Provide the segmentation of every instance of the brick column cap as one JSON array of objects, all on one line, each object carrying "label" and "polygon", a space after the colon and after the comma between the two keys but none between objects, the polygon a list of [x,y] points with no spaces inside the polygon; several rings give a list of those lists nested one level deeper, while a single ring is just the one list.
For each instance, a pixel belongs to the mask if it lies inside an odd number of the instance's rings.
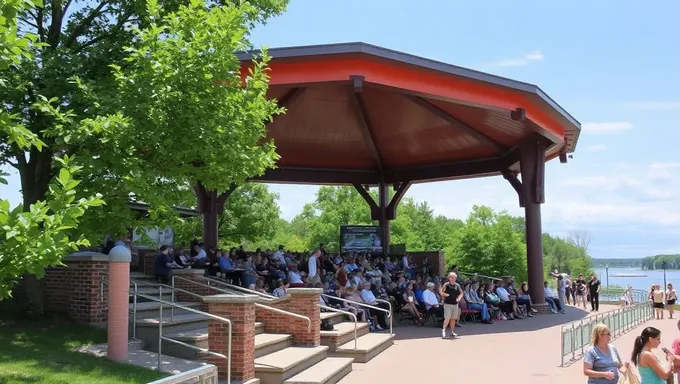
[{"label": "brick column cap", "polygon": [[289,288],[287,291],[289,295],[319,295],[323,294],[323,289],[321,288]]},{"label": "brick column cap", "polygon": [[255,303],[259,301],[257,295],[244,295],[222,294],[214,295],[203,297],[203,301],[207,303]]},{"label": "brick column cap", "polygon": [[185,268],[183,269],[172,269],[169,274],[170,276],[177,275],[182,275],[186,276],[197,275],[203,276],[205,274],[205,270],[203,269],[197,269]]},{"label": "brick column cap", "polygon": [[83,251],[81,252],[77,252],[70,254],[63,259],[64,262],[100,262],[105,261],[103,262],[109,261],[109,256],[105,254],[97,252],[89,251]]}]

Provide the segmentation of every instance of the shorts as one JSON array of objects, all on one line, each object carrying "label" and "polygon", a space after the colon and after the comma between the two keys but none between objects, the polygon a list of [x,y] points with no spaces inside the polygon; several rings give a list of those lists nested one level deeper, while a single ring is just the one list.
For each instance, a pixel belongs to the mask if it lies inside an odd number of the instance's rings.
[{"label": "shorts", "polygon": [[670,300],[667,300],[667,305],[674,305],[676,302],[676,300],[674,299]]},{"label": "shorts", "polygon": [[308,284],[313,285],[320,283],[321,283],[321,279],[319,275],[318,274],[313,276],[308,276],[307,281]]},{"label": "shorts", "polygon": [[457,305],[445,304],[443,305],[444,309],[444,318],[445,320],[458,319],[460,312],[459,306]]},{"label": "shorts", "polygon": [[664,303],[660,303],[654,302],[653,307],[659,309],[663,309],[665,308]]}]

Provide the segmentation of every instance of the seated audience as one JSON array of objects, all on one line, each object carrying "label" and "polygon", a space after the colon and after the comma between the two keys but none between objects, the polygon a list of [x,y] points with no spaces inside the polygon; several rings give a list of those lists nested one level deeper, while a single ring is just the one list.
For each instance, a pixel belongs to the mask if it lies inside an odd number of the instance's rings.
[{"label": "seated audience", "polygon": [[288,273],[289,287],[294,288],[305,287],[306,285],[303,280],[302,274],[298,271],[298,266],[294,263],[289,263],[288,266]]},{"label": "seated audience", "polygon": [[562,310],[560,301],[555,299],[552,291],[548,286],[548,281],[544,282],[544,294],[546,303],[548,303],[550,310],[551,313],[557,313],[557,311],[562,311],[563,314],[565,312]]},{"label": "seated audience", "polygon": [[526,297],[521,297],[517,291],[514,286],[514,280],[510,280],[506,286],[506,291],[510,294],[510,298],[516,302],[517,306],[521,306],[525,307],[527,316],[532,318],[532,311],[530,298]]},{"label": "seated audience", "polygon": [[420,303],[416,297],[413,291],[413,283],[408,283],[406,289],[402,295],[403,299],[403,303],[402,310],[409,313],[419,320],[417,321],[422,324],[424,321],[422,315],[417,308]]},{"label": "seated audience", "polygon": [[155,269],[154,269],[156,278],[160,280],[162,283],[167,284],[168,282],[169,272],[173,269],[182,269],[183,267],[175,263],[171,255],[172,250],[173,249],[165,245],[160,247],[160,251],[155,260]]},{"label": "seated audience", "polygon": [[464,284],[463,288],[464,294],[464,299],[468,308],[470,309],[479,311],[483,323],[490,324],[492,323],[488,309],[487,305],[477,294],[476,290],[470,288],[474,287],[469,282]]},{"label": "seated audience", "polygon": [[[374,295],[371,290],[371,285],[369,282],[365,282],[361,294],[361,298],[364,303],[373,306],[382,308],[382,303],[379,303]],[[372,308],[369,308],[369,312],[373,320],[375,330],[380,331],[387,327],[385,321],[386,313]]]}]

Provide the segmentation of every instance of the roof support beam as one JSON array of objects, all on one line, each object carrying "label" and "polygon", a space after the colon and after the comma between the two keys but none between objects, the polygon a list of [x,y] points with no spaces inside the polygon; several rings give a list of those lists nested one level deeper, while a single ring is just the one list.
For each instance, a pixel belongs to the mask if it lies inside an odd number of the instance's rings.
[{"label": "roof support beam", "polygon": [[361,128],[365,143],[368,143],[370,149],[376,162],[376,167],[380,175],[384,173],[383,163],[371,124],[368,118],[368,115],[362,95],[364,80],[364,76],[351,76],[350,79],[352,88],[349,93],[349,101],[356,117],[358,123]]},{"label": "roof support beam", "polygon": [[424,98],[412,95],[406,95],[410,100],[421,107],[434,115],[450,124],[455,126],[462,130],[484,144],[489,146],[495,149],[497,153],[504,154],[509,149],[504,146],[483,133],[461,121],[433,104]]},{"label": "roof support beam", "polygon": [[273,169],[269,169],[263,175],[250,179],[254,182],[281,183],[295,183],[308,184],[331,185],[350,185],[354,184],[369,185],[375,185],[379,183],[380,179],[379,173],[375,171],[369,171],[349,169],[302,168],[300,167],[280,167]]}]

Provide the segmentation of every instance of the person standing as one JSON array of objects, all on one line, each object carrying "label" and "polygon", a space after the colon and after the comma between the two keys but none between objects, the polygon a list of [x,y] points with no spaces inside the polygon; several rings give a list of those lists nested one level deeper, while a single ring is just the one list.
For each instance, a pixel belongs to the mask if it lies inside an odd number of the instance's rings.
[{"label": "person standing", "polygon": [[[617,384],[619,380],[619,373],[623,373],[622,368],[624,365],[617,349],[611,342],[611,334],[609,329],[605,324],[599,323],[593,329],[591,339],[592,346],[585,352],[583,363],[583,373],[588,379],[587,384]],[[629,363],[626,362],[624,367],[629,368]]]},{"label": "person standing", "polygon": [[653,352],[661,343],[661,331],[653,327],[647,327],[642,331],[641,335],[636,338],[633,349],[631,360],[638,368],[641,380],[641,384],[666,384],[673,372],[675,357],[672,353],[666,354],[666,359],[668,363],[664,367]]},{"label": "person standing", "polygon": [[310,256],[308,262],[308,271],[307,282],[310,287],[314,287],[316,284],[321,283],[319,264],[318,260],[322,253],[321,248],[316,248]]},{"label": "person standing", "polygon": [[590,297],[592,311],[599,311],[599,295],[601,284],[600,282],[593,273],[589,282],[588,281],[588,286]]},{"label": "person standing", "polygon": [[666,299],[666,303],[667,307],[666,307],[669,313],[669,319],[673,319],[674,310],[674,306],[676,302],[677,298],[677,294],[676,291],[671,283],[667,283]]},{"label": "person standing", "polygon": [[659,284],[655,285],[652,293],[653,305],[656,319],[663,319],[664,315],[663,313],[665,306],[665,295],[663,290],[661,290]]},{"label": "person standing", "polygon": [[444,300],[444,319],[442,329],[442,338],[447,339],[446,330],[448,324],[451,330],[451,337],[456,338],[455,328],[456,322],[459,316],[460,312],[458,304],[463,297],[464,293],[460,285],[456,282],[457,278],[456,273],[452,272],[448,274],[448,280],[441,288],[440,293]]}]

